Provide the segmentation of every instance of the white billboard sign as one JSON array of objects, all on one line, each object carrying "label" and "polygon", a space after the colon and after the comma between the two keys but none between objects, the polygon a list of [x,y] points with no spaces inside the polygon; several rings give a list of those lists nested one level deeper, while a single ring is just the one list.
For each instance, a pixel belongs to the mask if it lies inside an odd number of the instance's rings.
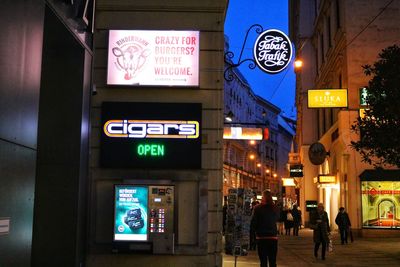
[{"label": "white billboard sign", "polygon": [[108,56],[107,73],[107,85],[154,86],[199,86],[199,31],[157,31],[135,30],[109,30]]}]

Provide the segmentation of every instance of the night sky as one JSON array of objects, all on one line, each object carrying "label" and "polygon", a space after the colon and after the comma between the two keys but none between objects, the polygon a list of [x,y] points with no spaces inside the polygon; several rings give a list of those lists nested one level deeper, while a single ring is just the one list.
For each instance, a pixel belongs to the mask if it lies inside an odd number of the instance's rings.
[{"label": "night sky", "polygon": [[[234,54],[233,62],[237,64],[247,31],[253,24],[260,24],[264,31],[270,29],[277,29],[289,36],[288,27],[288,1],[284,0],[275,1],[257,0],[229,0],[229,4],[225,24],[225,34],[229,39],[229,48]],[[254,93],[262,97],[282,109],[285,115],[290,117],[295,115],[295,76],[293,66],[294,56],[292,56],[292,61],[286,69],[277,74],[268,74],[262,71],[257,67],[254,69],[249,69],[248,64],[244,63],[239,67],[240,71],[248,81]],[[242,60],[248,58],[253,58],[253,46],[258,36],[255,28],[252,28],[247,39],[244,51],[243,50]]]}]

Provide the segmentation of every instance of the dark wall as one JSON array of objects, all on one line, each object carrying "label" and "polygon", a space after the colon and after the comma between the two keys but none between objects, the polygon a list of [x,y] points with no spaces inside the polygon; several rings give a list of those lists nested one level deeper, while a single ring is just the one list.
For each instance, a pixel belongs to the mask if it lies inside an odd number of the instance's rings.
[{"label": "dark wall", "polygon": [[88,145],[90,80],[91,62],[91,56],[57,17],[50,8],[46,7],[44,26],[44,37],[38,135],[38,149],[34,217],[32,257],[32,266],[80,266],[84,258],[85,216]]},{"label": "dark wall", "polygon": [[0,15],[0,159],[0,219],[5,219],[10,221],[9,233],[0,235],[0,266],[15,267],[30,266],[32,229],[32,222],[34,195],[34,187],[37,147],[36,137],[37,133],[42,50],[44,4],[43,0],[7,0],[1,2]]}]

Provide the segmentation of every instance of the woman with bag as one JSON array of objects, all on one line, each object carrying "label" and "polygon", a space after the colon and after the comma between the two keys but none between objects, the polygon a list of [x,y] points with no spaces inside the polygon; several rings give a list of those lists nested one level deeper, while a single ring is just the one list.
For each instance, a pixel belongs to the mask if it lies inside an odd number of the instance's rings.
[{"label": "woman with bag", "polygon": [[284,221],[285,229],[285,235],[289,235],[290,236],[291,227],[292,229],[294,224],[294,219],[290,209],[287,209],[286,214],[286,220]]},{"label": "woman with bag", "polygon": [[328,214],[324,211],[324,207],[322,203],[319,203],[317,207],[316,211],[315,211],[311,213],[310,222],[310,228],[313,229],[313,239],[315,244],[314,249],[314,255],[317,259],[318,257],[318,251],[321,244],[322,244],[322,260],[325,260],[325,254],[327,247],[329,243],[329,238],[330,230]]}]

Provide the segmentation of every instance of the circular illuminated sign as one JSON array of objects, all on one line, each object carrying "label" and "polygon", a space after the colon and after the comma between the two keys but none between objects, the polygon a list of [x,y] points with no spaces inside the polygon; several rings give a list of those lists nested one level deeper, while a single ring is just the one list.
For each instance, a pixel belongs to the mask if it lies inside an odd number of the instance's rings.
[{"label": "circular illuminated sign", "polygon": [[259,68],[265,72],[272,74],[278,73],[285,69],[288,65],[291,59],[293,50],[290,40],[286,34],[278,30],[271,29],[266,31],[262,32],[255,42],[253,53],[255,61]]}]

